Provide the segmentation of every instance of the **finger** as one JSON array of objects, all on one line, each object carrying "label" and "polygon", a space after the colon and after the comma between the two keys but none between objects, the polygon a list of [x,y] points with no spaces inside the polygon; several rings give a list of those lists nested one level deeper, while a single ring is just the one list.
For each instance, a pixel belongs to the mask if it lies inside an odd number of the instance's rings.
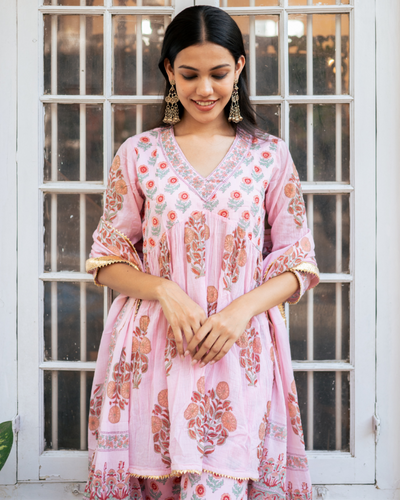
[{"label": "finger", "polygon": [[183,342],[183,340],[181,330],[179,327],[173,327],[171,326],[174,335],[176,346],[178,353],[182,359],[184,357]]},{"label": "finger", "polygon": [[[185,336],[186,341],[188,346],[194,336],[194,334],[191,327],[190,326],[186,326],[182,328]],[[186,348],[184,355],[185,356],[189,353],[188,349]]]},{"label": "finger", "polygon": [[227,341],[227,337],[223,337],[219,336],[209,350],[205,354],[203,358],[201,360],[200,366],[204,366],[216,358]]},{"label": "finger", "polygon": [[193,357],[193,360],[202,361],[203,357],[205,357],[210,352],[214,352],[213,357],[219,352],[219,348],[216,352],[214,347],[220,337],[219,336],[217,332],[213,330],[209,334],[206,338],[202,345]]},{"label": "finger", "polygon": [[187,350],[193,357],[196,351],[196,348],[204,338],[208,334],[211,329],[211,327],[210,323],[206,322],[205,324],[200,327],[193,337],[191,341],[187,347]]},{"label": "finger", "polygon": [[233,339],[229,339],[222,347],[219,352],[210,362],[210,364],[214,364],[215,363],[224,357],[229,351],[235,342],[235,340]]}]

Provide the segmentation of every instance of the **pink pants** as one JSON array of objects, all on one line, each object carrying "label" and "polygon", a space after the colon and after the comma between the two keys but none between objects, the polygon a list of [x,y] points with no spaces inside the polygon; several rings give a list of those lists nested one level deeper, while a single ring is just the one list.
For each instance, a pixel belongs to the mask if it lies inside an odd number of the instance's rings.
[{"label": "pink pants", "polygon": [[248,481],[244,480],[238,480],[215,476],[210,473],[202,473],[202,475],[188,473],[178,477],[155,480],[149,479],[139,480],[137,484],[136,492],[131,496],[131,500],[247,500]]}]

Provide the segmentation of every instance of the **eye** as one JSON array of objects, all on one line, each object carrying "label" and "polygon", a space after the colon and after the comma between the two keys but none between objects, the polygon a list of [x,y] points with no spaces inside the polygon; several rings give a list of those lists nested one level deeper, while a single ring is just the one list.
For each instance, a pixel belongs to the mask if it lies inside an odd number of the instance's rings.
[{"label": "eye", "polygon": [[192,76],[182,75],[184,74],[180,75],[186,80],[192,80],[197,77],[195,76],[197,75],[190,75]]},{"label": "eye", "polygon": [[213,79],[214,78],[218,80],[221,80],[226,77],[228,73],[226,73],[222,75],[213,75]]}]

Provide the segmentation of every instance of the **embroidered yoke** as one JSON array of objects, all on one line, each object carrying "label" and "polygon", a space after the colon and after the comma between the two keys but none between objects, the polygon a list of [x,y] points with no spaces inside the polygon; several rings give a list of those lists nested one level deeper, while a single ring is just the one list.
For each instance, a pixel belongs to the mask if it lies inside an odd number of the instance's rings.
[{"label": "embroidered yoke", "polygon": [[[112,305],[101,341],[90,403],[89,432],[90,475],[85,494],[92,499],[130,499],[130,476],[157,479],[185,474],[206,472],[239,480],[250,480],[251,498],[311,499],[311,487],[285,321],[278,307],[253,317],[242,335],[226,355],[214,365],[192,366],[190,356],[182,360],[178,355],[173,335],[158,301],[138,301],[120,294]],[[130,138],[119,149],[111,167],[104,211],[96,232],[87,270],[96,276],[99,268],[121,261],[141,271],[175,281],[209,315],[219,312],[235,299],[283,272],[294,272],[300,286],[289,302],[296,303],[308,288],[314,287],[319,281],[312,236],[308,228],[299,177],[284,141],[269,135],[262,139],[253,138],[238,129],[234,142],[223,160],[207,178],[200,176],[187,160],[175,140],[173,126],[152,130]]]}]

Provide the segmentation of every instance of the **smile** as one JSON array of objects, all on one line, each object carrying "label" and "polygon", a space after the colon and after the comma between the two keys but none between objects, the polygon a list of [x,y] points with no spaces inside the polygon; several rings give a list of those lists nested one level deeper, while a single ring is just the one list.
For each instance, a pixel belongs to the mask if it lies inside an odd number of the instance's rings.
[{"label": "smile", "polygon": [[202,106],[209,106],[213,105],[216,101],[194,101],[197,105]]}]

